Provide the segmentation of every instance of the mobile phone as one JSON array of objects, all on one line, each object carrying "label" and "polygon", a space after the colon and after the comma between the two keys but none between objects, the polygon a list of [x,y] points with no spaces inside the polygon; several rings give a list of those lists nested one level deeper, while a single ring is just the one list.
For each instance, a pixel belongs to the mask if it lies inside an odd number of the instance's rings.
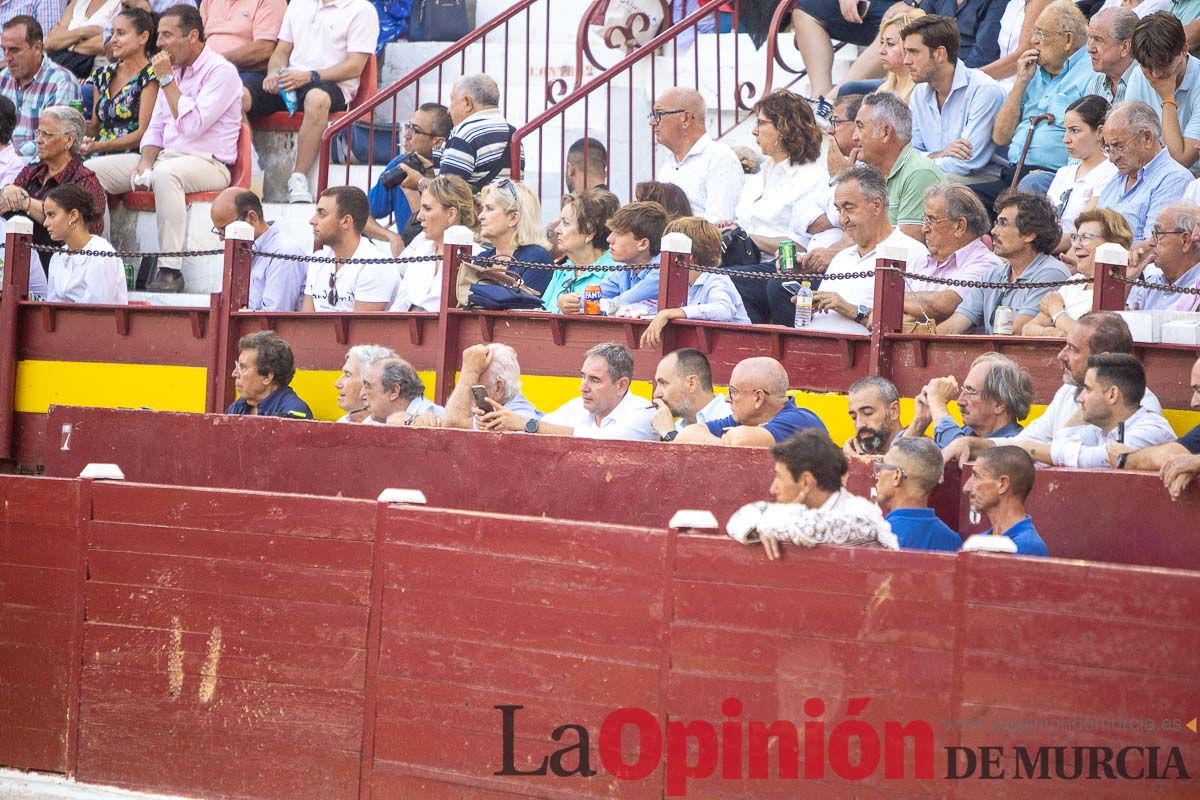
[{"label": "mobile phone", "polygon": [[865,20],[868,10],[870,4],[868,0],[860,0],[857,4],[857,11],[859,16]]},{"label": "mobile phone", "polygon": [[785,281],[781,284],[783,289],[793,296],[798,294],[802,287],[801,282],[795,281]]},{"label": "mobile phone", "polygon": [[493,410],[488,401],[487,391],[485,386],[481,385],[474,385],[471,389],[475,405],[483,412],[488,413]]}]

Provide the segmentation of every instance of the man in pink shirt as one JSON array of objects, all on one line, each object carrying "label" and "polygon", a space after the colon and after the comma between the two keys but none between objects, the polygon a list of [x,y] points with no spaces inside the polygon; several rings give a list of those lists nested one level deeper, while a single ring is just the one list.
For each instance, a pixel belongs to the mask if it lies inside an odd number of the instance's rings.
[{"label": "man in pink shirt", "polygon": [[287,6],[286,0],[201,0],[200,9],[208,46],[231,62],[242,73],[257,72],[264,72],[275,46]]},{"label": "man in pink shirt", "polygon": [[299,108],[304,114],[298,136],[294,170],[287,183],[289,203],[313,203],[313,198],[306,176],[315,163],[330,114],[346,110],[358,87],[362,70],[376,47],[379,34],[378,14],[370,0],[291,0],[279,31],[278,41],[265,72],[245,76],[242,109],[250,118],[288,110],[281,92],[295,91]]},{"label": "man in pink shirt", "polygon": [[[160,249],[167,251],[183,250],[186,212],[185,193],[220,190],[230,185],[230,166],[236,161],[241,119],[239,96],[240,80],[235,66],[206,45],[200,11],[191,5],[176,5],[164,12],[159,22],[157,43],[161,49],[150,61],[161,87],[151,119],[141,143],[141,153],[105,155],[87,161],[108,194],[122,194],[132,189],[154,191]],[[180,257],[160,258],[157,271],[147,288],[153,291],[183,291]]]}]

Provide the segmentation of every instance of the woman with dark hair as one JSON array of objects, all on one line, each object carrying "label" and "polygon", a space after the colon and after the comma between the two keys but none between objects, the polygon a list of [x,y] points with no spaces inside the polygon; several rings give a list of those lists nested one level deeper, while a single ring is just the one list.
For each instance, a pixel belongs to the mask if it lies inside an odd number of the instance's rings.
[{"label": "woman with dark hair", "polygon": [[12,182],[26,164],[26,160],[21,156],[12,142],[12,136],[16,126],[17,118],[15,104],[7,97],[0,94],[0,187]]},{"label": "woman with dark hair", "polygon": [[1108,102],[1099,95],[1086,95],[1069,104],[1064,115],[1064,144],[1073,162],[1057,170],[1047,194],[1060,216],[1063,233],[1060,249],[1064,254],[1063,261],[1074,261],[1070,234],[1075,231],[1075,219],[1100,193],[1102,189],[1117,173],[1116,167],[1106,156],[1102,142],[1103,123],[1109,108]]},{"label": "woman with dark hair", "polygon": [[45,226],[52,239],[65,245],[64,250],[54,253],[51,257],[46,300],[50,302],[126,305],[128,301],[125,270],[117,256],[86,255],[75,251],[96,251],[115,252],[111,244],[100,236],[91,233],[88,227],[103,217],[91,194],[76,184],[65,184],[52,189],[44,200]]},{"label": "woman with dark hair", "polygon": [[109,44],[112,62],[93,71],[87,82],[93,86],[93,107],[85,138],[80,149],[84,155],[130,152],[138,150],[142,136],[148,127],[159,89],[148,59],[155,40],[155,22],[150,14],[140,9],[126,9],[114,19]]},{"label": "woman with dark hair", "polygon": [[635,185],[635,202],[656,202],[667,210],[668,221],[693,215],[691,204],[683,190],[675,184],[655,181],[645,181]]},{"label": "woman with dark hair", "polygon": [[558,247],[565,257],[560,263],[560,268],[553,273],[542,295],[544,309],[552,313],[578,314],[583,312],[582,294],[588,285],[599,285],[608,273],[585,268],[594,266],[616,265],[608,248],[607,240],[610,233],[606,223],[621,205],[618,199],[611,191],[603,189],[591,189],[564,196],[558,226]]}]

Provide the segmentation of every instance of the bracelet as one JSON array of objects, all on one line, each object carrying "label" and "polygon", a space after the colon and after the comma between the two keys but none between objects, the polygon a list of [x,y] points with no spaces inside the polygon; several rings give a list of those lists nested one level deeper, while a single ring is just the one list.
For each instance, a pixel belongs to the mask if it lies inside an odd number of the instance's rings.
[{"label": "bracelet", "polygon": [[1052,326],[1056,326],[1057,320],[1066,313],[1065,308],[1056,313],[1051,316],[1051,322]]},{"label": "bracelet", "polygon": [[1179,107],[1177,102],[1172,99],[1166,99],[1161,101],[1160,105],[1163,106],[1170,105],[1175,107],[1177,111]]}]

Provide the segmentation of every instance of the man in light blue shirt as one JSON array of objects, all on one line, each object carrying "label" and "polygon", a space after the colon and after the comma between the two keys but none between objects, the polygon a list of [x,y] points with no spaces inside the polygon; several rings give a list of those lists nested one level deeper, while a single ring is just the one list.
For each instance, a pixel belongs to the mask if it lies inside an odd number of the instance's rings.
[{"label": "man in light blue shirt", "polygon": [[705,354],[695,348],[683,348],[667,354],[658,364],[654,378],[653,403],[658,409],[650,421],[662,441],[671,441],[688,425],[707,422],[731,416],[732,410],[725,395],[716,394],[713,389],[711,366]]},{"label": "man in light blue shirt", "polygon": [[210,210],[210,217],[218,237],[224,242],[225,228],[235,221],[245,221],[254,229],[254,251],[276,255],[253,255],[251,265],[249,296],[247,306],[252,311],[301,311],[307,274],[307,263],[298,259],[307,256],[304,249],[281,233],[278,225],[264,221],[264,211],[260,199],[251,191],[237,187],[231,187],[222,191],[214,200]]},{"label": "man in light blue shirt", "polygon": [[[1157,217],[1152,233],[1154,249],[1154,264],[1141,275],[1143,281],[1171,287],[1192,288],[1200,287],[1200,246],[1192,240],[1192,233],[1200,224],[1200,207],[1185,202],[1167,206]],[[1127,299],[1127,308],[1135,310],[1172,310],[1184,295],[1166,290],[1154,289],[1139,286],[1132,289]]]},{"label": "man in light blue shirt", "polygon": [[993,160],[995,149],[991,134],[995,116],[1004,101],[1005,93],[1001,86],[984,73],[968,68],[958,61],[959,36],[953,20],[939,16],[926,16],[915,20],[902,30],[904,37],[905,63],[916,84],[910,100],[913,124],[911,145],[918,151],[925,152],[944,173],[957,176],[980,175],[999,176],[1000,167]]},{"label": "man in light blue shirt", "polygon": [[[510,346],[499,343],[471,345],[464,350],[457,384],[448,399],[439,426],[447,428],[477,428],[478,419],[483,414],[499,408],[505,408],[529,418],[540,419],[543,415],[520,391],[520,367],[516,351]],[[472,392],[475,386],[484,386],[486,408],[479,407]]]},{"label": "man in light blue shirt", "polygon": [[1145,241],[1151,237],[1153,225],[1162,209],[1182,198],[1192,180],[1191,172],[1173,159],[1162,143],[1162,128],[1156,110],[1141,101],[1127,101],[1109,112],[1103,130],[1109,159],[1118,168],[1118,174],[1102,188],[1097,207],[1113,209],[1127,218],[1136,241]]},{"label": "man in light blue shirt", "polygon": [[1126,8],[1105,8],[1093,16],[1088,26],[1088,40],[1087,49],[1094,75],[1085,90],[1084,95],[1094,94],[1104,98],[1112,105],[1124,102],[1129,82],[1139,68],[1132,55],[1132,36],[1139,19],[1135,12]]},{"label": "man in light blue shirt", "polygon": [[659,203],[642,201],[631,203],[619,209],[607,223],[611,232],[608,241],[611,255],[614,261],[628,265],[646,265],[648,269],[612,272],[601,284],[602,306],[609,315],[624,305],[658,299],[659,272],[658,267],[661,240],[668,222],[666,210]]},{"label": "man in light blue shirt", "polygon": [[1179,19],[1169,12],[1156,12],[1142,19],[1136,26],[1132,42],[1132,53],[1140,68],[1130,81],[1125,99],[1142,101],[1157,111],[1162,124],[1163,142],[1172,157],[1185,167],[1191,168],[1200,156],[1200,61],[1189,54],[1186,35]]}]

